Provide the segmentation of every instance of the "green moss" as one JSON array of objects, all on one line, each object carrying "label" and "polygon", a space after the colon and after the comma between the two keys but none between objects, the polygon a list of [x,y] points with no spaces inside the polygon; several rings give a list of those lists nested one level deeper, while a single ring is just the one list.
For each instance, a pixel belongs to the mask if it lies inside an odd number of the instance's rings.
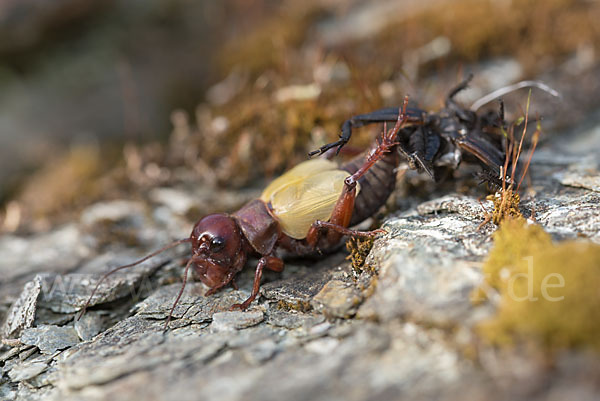
[{"label": "green moss", "polygon": [[589,242],[571,241],[554,244],[548,234],[538,225],[529,224],[523,219],[506,219],[494,236],[494,246],[484,266],[487,284],[499,291],[501,298],[497,315],[479,326],[478,331],[485,338],[494,344],[510,344],[523,341],[534,341],[551,350],[567,347],[590,347],[600,351],[600,320],[596,318],[600,305],[600,246]]}]

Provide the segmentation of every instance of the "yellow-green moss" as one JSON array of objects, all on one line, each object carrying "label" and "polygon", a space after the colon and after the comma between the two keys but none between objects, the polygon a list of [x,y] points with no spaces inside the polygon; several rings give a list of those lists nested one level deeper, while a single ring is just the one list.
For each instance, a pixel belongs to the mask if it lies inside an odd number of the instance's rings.
[{"label": "yellow-green moss", "polygon": [[364,270],[374,274],[374,270],[372,266],[365,264],[366,259],[373,245],[374,239],[370,237],[364,239],[360,238],[350,237],[346,243],[346,248],[350,253],[346,259],[350,259],[355,278],[358,277]]},{"label": "yellow-green moss", "polygon": [[600,351],[600,321],[597,317],[600,309],[600,246],[589,242],[571,241],[554,244],[548,234],[538,225],[529,224],[523,219],[506,219],[494,236],[494,246],[483,268],[488,286],[498,289],[501,297],[497,316],[479,325],[478,331],[484,338],[495,344],[508,344],[524,341],[533,341],[553,350],[566,347],[591,347]]},{"label": "yellow-green moss", "polygon": [[300,312],[308,312],[312,310],[312,307],[310,303],[311,302],[298,300],[294,302],[285,300],[279,300],[277,304],[277,308],[281,310],[291,311],[292,310]]},{"label": "yellow-green moss", "polygon": [[523,216],[519,209],[520,197],[518,193],[514,192],[509,187],[508,189],[487,197],[487,199],[493,201],[494,207],[491,218],[494,224],[498,225],[503,221],[508,218],[516,219],[523,218]]}]

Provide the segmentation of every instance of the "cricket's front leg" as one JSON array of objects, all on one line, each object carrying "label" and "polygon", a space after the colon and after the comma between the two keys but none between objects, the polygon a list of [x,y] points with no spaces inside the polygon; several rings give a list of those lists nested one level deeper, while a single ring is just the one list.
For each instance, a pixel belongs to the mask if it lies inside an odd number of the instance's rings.
[{"label": "cricket's front leg", "polygon": [[284,263],[282,259],[278,257],[271,255],[263,256],[259,261],[256,268],[254,281],[253,285],[253,289],[250,297],[240,304],[235,304],[231,306],[230,310],[238,309],[243,310],[247,309],[252,302],[257,296],[259,292],[262,275],[263,271],[265,267],[270,270],[274,271],[279,272],[283,271],[284,267]]}]

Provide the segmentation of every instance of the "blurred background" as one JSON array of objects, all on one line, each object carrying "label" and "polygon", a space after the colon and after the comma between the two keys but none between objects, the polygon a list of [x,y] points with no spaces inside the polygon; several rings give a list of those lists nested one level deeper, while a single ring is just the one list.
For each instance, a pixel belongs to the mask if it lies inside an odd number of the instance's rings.
[{"label": "blurred background", "polygon": [[[544,118],[544,135],[563,132],[596,117],[600,98],[600,2],[591,0],[371,0],[319,0],[305,1],[233,0],[227,1],[191,0],[1,0],[0,5],[0,229],[4,232],[42,231],[78,212],[82,206],[100,199],[143,197],[156,186],[203,186],[211,188],[239,188],[254,185],[305,158],[308,151],[336,137],[340,123],[351,116],[385,106],[399,105],[406,93],[425,110],[439,110],[449,89],[471,72],[476,74],[470,89],[459,97],[467,105],[493,90],[524,79],[539,79],[561,92],[561,101],[538,91],[533,91],[533,110]],[[505,96],[509,114],[518,114],[525,104],[527,90]],[[366,130],[354,143],[365,144],[373,137],[373,130]]]}]

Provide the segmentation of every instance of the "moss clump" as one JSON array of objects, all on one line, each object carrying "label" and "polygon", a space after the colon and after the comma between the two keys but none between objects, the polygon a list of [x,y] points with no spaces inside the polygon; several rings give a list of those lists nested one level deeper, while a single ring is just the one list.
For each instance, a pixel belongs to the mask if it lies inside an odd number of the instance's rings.
[{"label": "moss clump", "polygon": [[495,344],[510,344],[518,341],[533,340],[552,350],[567,347],[591,347],[600,351],[600,321],[597,317],[597,312],[600,308],[600,246],[589,242],[569,241],[554,245],[549,235],[540,226],[528,224],[524,219],[506,219],[494,236],[494,246],[483,268],[486,275],[487,284],[500,292],[501,299],[497,315],[492,319],[481,324],[477,329],[483,337]]},{"label": "moss clump", "polygon": [[296,301],[279,300],[277,304],[277,308],[281,310],[289,311],[308,312],[312,310],[312,307],[310,303],[311,302],[298,300]]},{"label": "moss clump", "polygon": [[358,238],[350,237],[346,243],[346,248],[350,253],[346,259],[350,259],[355,279],[364,271],[369,271],[372,275],[374,272],[373,268],[369,265],[365,265],[366,259],[373,246],[374,239],[370,237],[368,238]]},{"label": "moss clump", "polygon": [[484,221],[478,226],[481,228],[491,221],[498,226],[505,220],[524,219],[524,217],[519,209],[520,199],[520,195],[516,192],[513,191],[511,185],[507,188],[499,191],[494,194],[488,195],[486,199],[493,202],[493,209],[491,213],[486,213]]},{"label": "moss clump", "polygon": [[487,197],[487,199],[493,201],[494,207],[491,218],[494,224],[499,225],[503,221],[508,218],[516,219],[523,218],[523,216],[519,209],[520,200],[520,196],[510,188]]}]

